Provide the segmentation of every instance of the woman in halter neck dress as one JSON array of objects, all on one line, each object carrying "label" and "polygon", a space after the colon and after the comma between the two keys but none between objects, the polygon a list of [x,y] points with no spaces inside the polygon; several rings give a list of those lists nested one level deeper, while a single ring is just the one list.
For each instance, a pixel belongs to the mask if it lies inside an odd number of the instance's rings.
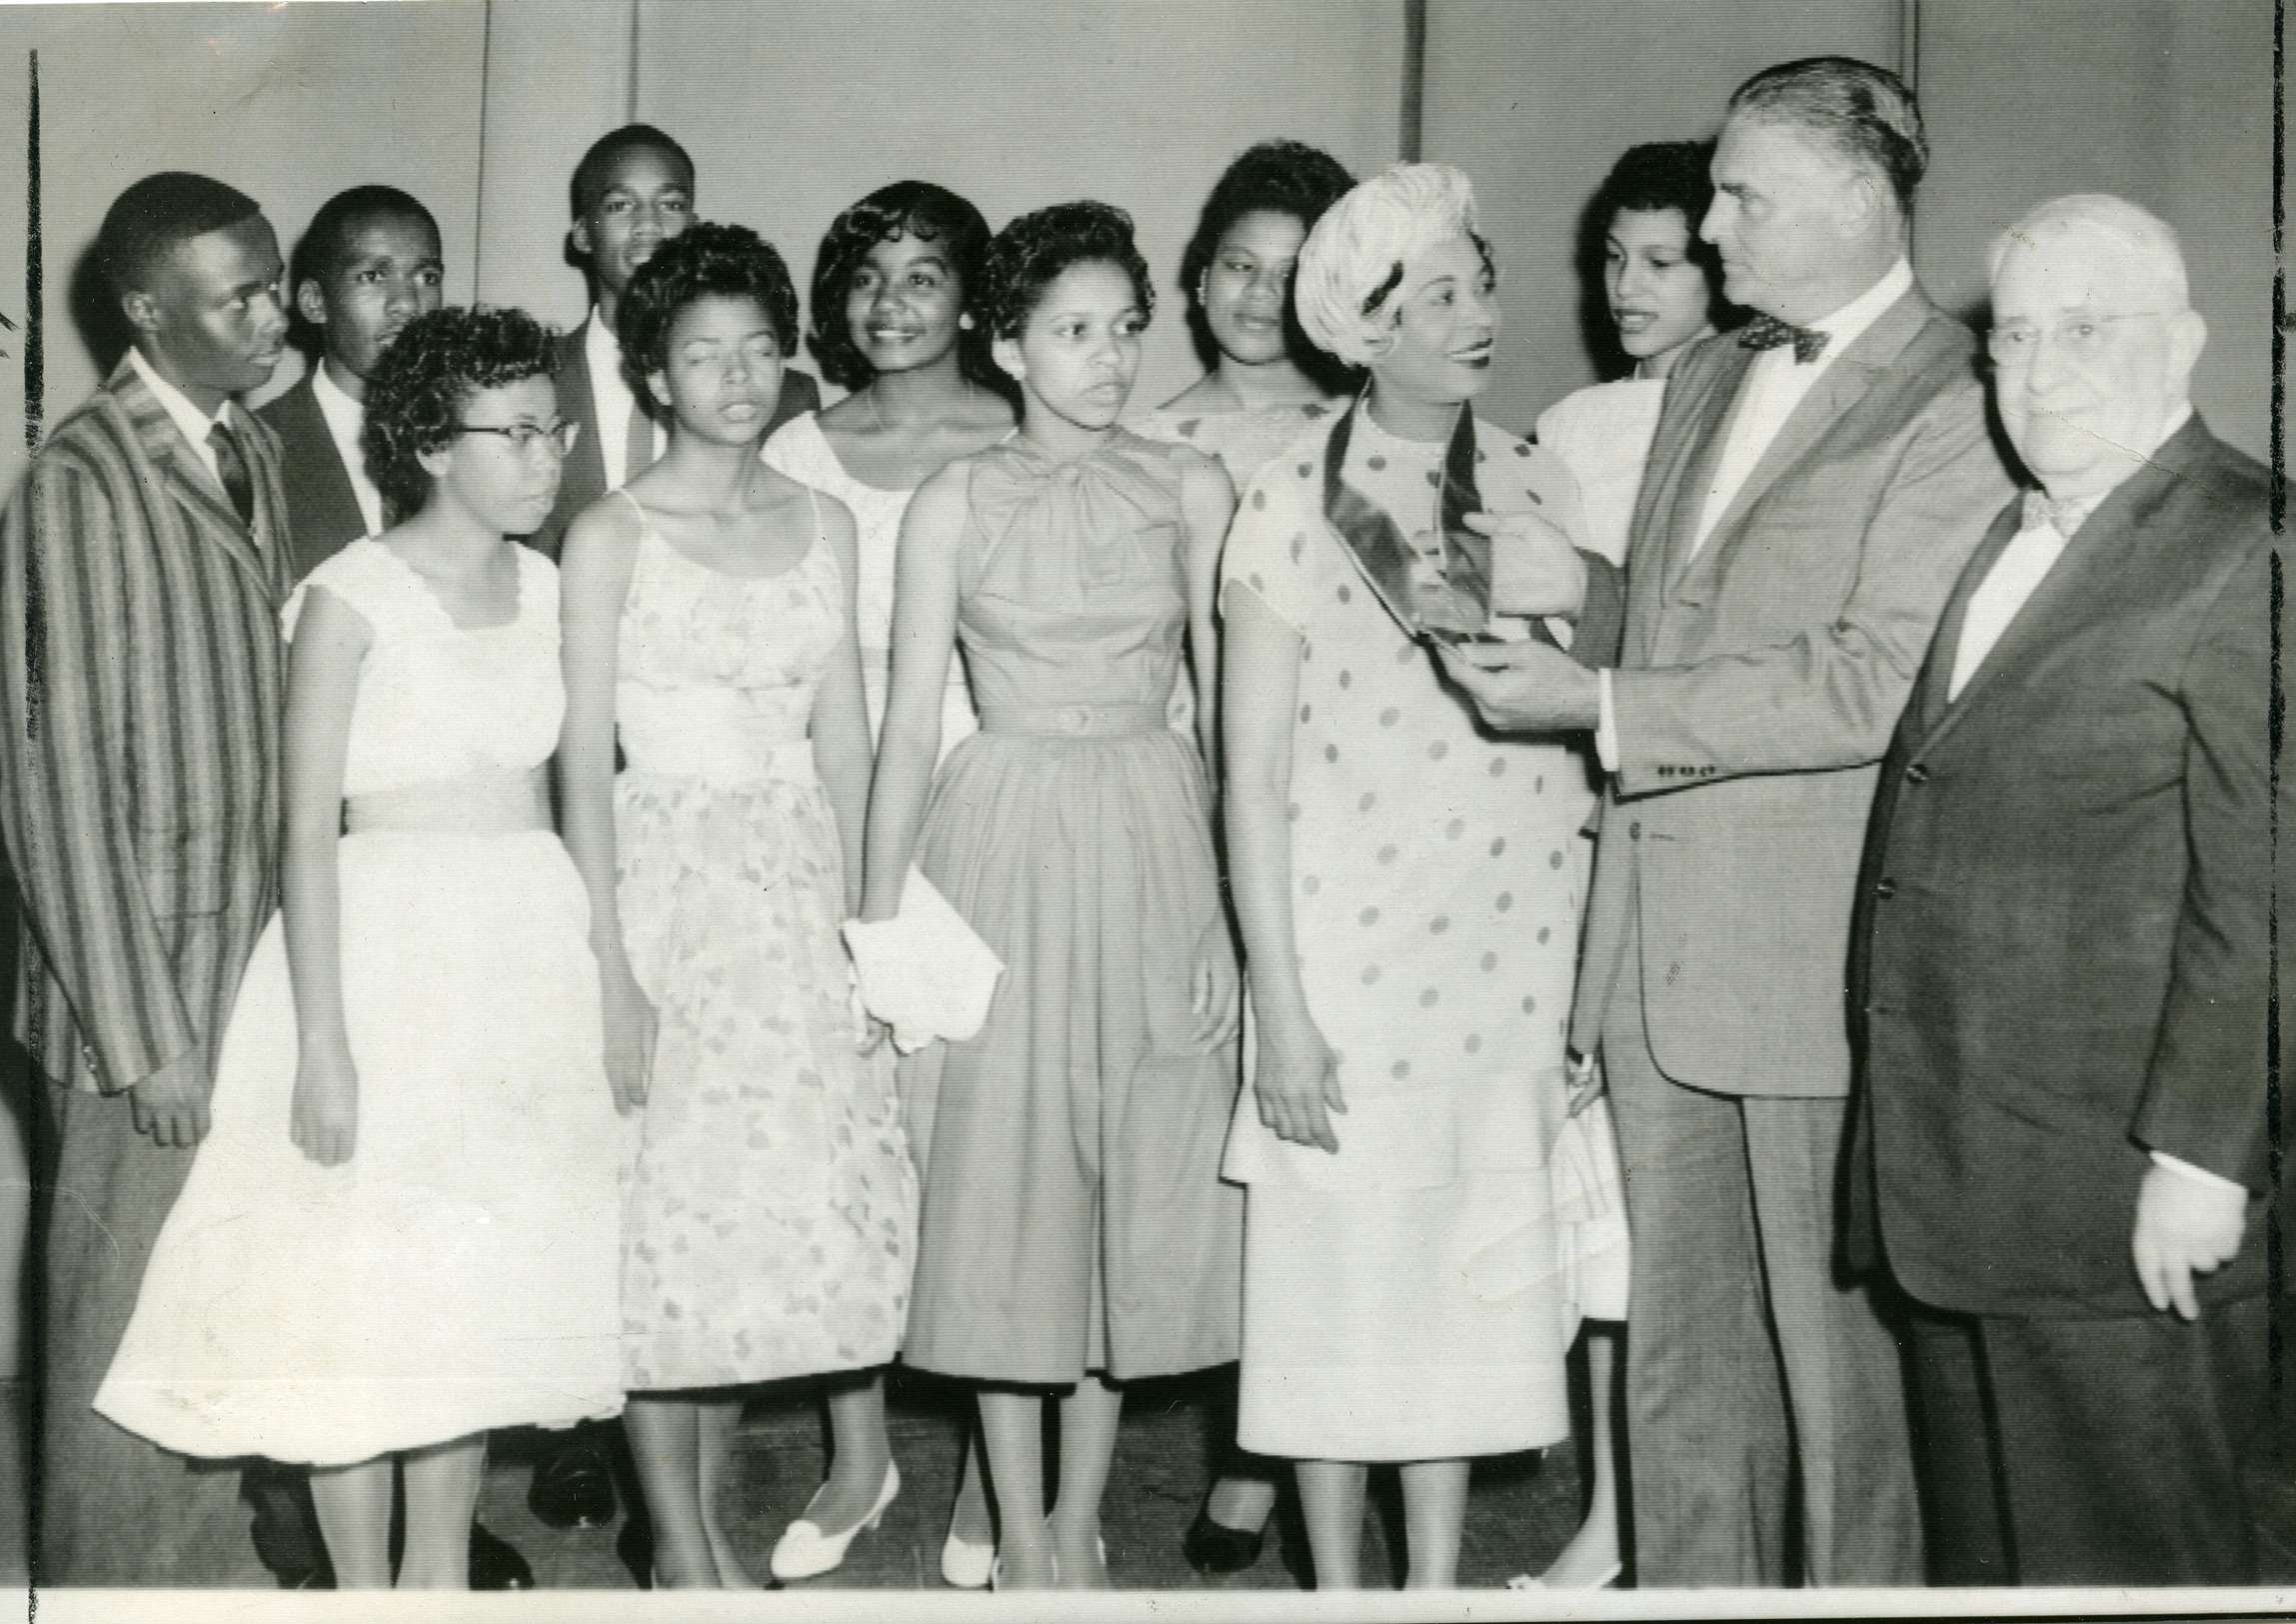
[{"label": "woman in halter neck dress", "polygon": [[835,1472],[795,1527],[837,1530],[842,1545],[880,1516],[901,1482],[885,1436],[881,1371],[900,1346],[914,1246],[915,1185],[886,1056],[853,1012],[840,926],[859,897],[858,853],[871,760],[854,631],[854,532],[840,505],[760,464],[756,455],[796,330],[796,296],[778,254],[743,227],[696,224],[640,268],[623,300],[621,330],[634,380],[673,421],[666,456],[578,519],[566,542],[568,722],[562,760],[567,837],[589,887],[607,1018],[607,1062],[619,1095],[643,1106],[643,1136],[626,1216],[622,1297],[629,1432],[653,1518],[655,1575],[665,1586],[748,1586],[752,1581],[720,1518],[719,1493],[745,1384],[834,1373]]},{"label": "woman in halter neck dress", "polygon": [[[905,1361],[984,1383],[978,1401],[998,1506],[1000,1582],[1027,1587],[1108,1585],[1098,1519],[1126,1380],[1216,1364],[1234,1356],[1239,1200],[1216,1176],[1221,1117],[1234,1093],[1235,969],[1218,887],[1201,756],[1164,722],[1183,647],[1207,693],[1213,678],[1212,580],[1232,498],[1219,466],[1196,452],[1147,442],[1116,427],[1136,371],[1152,291],[1122,211],[1078,202],[1018,219],[991,246],[986,306],[1000,364],[1023,384],[1022,432],[986,453],[953,464],[921,489],[902,534],[891,700],[871,803],[865,917],[894,915],[912,859],[1007,966],[976,1037],[932,1044],[903,1061],[903,1089],[926,1172],[920,1255]],[[945,674],[960,639],[968,655],[984,727],[934,773]],[[1060,1497],[1046,1518],[1042,1426],[1047,1395],[1061,1394]]]}]

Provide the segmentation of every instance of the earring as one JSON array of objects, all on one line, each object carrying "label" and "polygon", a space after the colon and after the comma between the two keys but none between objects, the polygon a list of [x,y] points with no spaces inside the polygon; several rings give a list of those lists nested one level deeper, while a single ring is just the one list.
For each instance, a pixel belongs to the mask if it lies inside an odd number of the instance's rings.
[{"label": "earring", "polygon": [[958,325],[961,331],[972,331],[975,327],[973,316],[968,311],[960,314]]}]

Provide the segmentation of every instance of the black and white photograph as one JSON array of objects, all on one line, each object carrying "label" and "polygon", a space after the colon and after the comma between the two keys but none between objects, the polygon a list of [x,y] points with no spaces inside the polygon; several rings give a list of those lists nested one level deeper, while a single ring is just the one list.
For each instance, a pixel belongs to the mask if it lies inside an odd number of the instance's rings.
[{"label": "black and white photograph", "polygon": [[65,0],[0,4],[0,1581],[31,1619],[1359,1619],[2296,1613],[2296,1194],[2282,1056],[2285,644],[2283,16],[2266,0]]}]

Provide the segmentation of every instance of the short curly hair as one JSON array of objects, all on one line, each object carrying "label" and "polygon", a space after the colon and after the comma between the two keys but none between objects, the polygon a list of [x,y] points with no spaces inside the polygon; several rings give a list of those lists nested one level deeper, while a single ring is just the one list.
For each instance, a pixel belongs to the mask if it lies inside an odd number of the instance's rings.
[{"label": "short curly hair", "polygon": [[624,376],[635,398],[655,416],[648,376],[667,367],[670,334],[678,315],[706,298],[752,299],[765,314],[784,358],[795,355],[799,332],[798,300],[791,275],[780,252],[747,226],[699,221],[663,245],[637,270],[623,294],[616,320]]},{"label": "short curly hair", "polygon": [[1196,286],[1215,256],[1220,240],[1239,219],[1256,212],[1282,213],[1297,220],[1303,232],[1312,228],[1325,210],[1356,183],[1339,161],[1317,148],[1291,139],[1270,139],[1250,147],[1232,161],[1213,186],[1179,262],[1178,287],[1192,300]]},{"label": "short curly hair", "polygon": [[1132,217],[1123,209],[1101,202],[1085,200],[1046,207],[1015,219],[993,238],[987,251],[981,308],[992,336],[1016,340],[1049,286],[1071,267],[1086,263],[1109,263],[1127,273],[1145,318],[1153,314],[1153,289],[1148,270],[1135,243]]},{"label": "short curly hair", "polygon": [[874,380],[875,370],[853,341],[844,306],[854,279],[875,247],[905,234],[940,244],[961,289],[961,310],[976,312],[975,326],[959,333],[959,365],[966,379],[1002,391],[1010,382],[991,358],[989,332],[976,311],[984,287],[984,260],[992,234],[980,209],[959,194],[927,181],[905,180],[878,189],[836,216],[820,245],[811,284],[811,323],[806,343],[827,378],[851,392],[865,388]]},{"label": "short curly hair", "polygon": [[525,312],[514,308],[445,307],[415,318],[387,349],[367,384],[361,444],[368,470],[394,524],[416,515],[430,498],[433,482],[418,459],[449,444],[457,435],[462,416],[473,393],[552,374],[556,357],[556,333]]},{"label": "short curly hair", "polygon": [[1688,236],[1686,256],[1705,272],[1711,292],[1720,295],[1721,271],[1717,250],[1697,234],[1714,197],[1709,168],[1714,150],[1712,142],[1673,141],[1635,145],[1620,156],[1594,194],[1582,219],[1582,235],[1578,247],[1581,267],[1595,282],[1600,280],[1607,238],[1619,213],[1676,210],[1683,216]]}]

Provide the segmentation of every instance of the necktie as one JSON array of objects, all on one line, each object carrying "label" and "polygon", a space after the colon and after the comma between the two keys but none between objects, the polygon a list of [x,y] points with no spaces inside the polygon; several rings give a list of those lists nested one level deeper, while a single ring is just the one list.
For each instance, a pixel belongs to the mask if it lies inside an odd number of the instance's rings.
[{"label": "necktie", "polygon": [[1739,333],[1739,343],[1748,349],[1763,351],[1781,347],[1790,342],[1793,346],[1796,362],[1802,364],[1814,362],[1822,355],[1830,336],[1822,331],[1794,326],[1767,315],[1756,315]]},{"label": "necktie", "polygon": [[2088,516],[2088,506],[2072,499],[2055,499],[2044,490],[2029,490],[2023,495],[2022,528],[2028,530],[2036,529],[2045,524],[2053,527],[2059,536],[2069,541]]},{"label": "necktie", "polygon": [[215,455],[218,477],[243,526],[252,527],[254,500],[251,474],[235,434],[224,420],[218,419],[210,428],[206,441]]},{"label": "necktie", "polygon": [[626,433],[624,475],[625,484],[650,466],[655,459],[655,439],[652,421],[639,403],[633,398]]}]

